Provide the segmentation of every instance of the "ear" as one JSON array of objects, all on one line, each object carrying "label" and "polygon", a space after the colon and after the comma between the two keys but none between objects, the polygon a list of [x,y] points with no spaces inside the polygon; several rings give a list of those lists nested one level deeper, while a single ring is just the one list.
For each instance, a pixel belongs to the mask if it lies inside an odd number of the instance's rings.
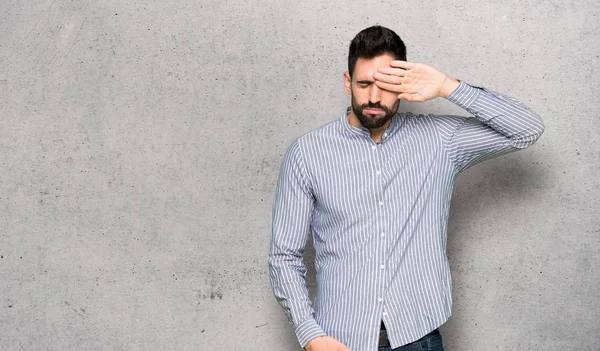
[{"label": "ear", "polygon": [[352,93],[352,86],[351,88],[352,83],[352,79],[350,76],[348,71],[344,72],[344,84],[346,92],[351,95]]}]

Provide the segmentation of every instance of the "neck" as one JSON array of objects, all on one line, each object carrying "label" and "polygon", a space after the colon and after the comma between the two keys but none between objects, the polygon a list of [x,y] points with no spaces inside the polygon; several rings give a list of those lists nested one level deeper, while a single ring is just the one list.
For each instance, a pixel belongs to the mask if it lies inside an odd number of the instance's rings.
[{"label": "neck", "polygon": [[[372,139],[376,142],[380,142],[382,138],[382,136],[386,128],[390,125],[391,121],[392,120],[389,120],[382,126],[378,128],[369,129],[370,134]],[[355,127],[364,127],[361,123],[357,116],[355,114],[353,110],[351,110],[347,117],[350,124]]]}]

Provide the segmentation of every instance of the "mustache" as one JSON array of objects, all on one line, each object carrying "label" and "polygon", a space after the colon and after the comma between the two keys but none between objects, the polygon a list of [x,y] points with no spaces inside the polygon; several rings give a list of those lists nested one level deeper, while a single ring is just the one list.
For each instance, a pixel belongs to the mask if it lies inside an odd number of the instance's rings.
[{"label": "mustache", "polygon": [[387,107],[382,105],[378,102],[379,103],[369,103],[371,102],[364,104],[361,105],[361,110],[363,110],[367,108],[376,108],[381,109],[387,113],[388,112],[388,108]]}]

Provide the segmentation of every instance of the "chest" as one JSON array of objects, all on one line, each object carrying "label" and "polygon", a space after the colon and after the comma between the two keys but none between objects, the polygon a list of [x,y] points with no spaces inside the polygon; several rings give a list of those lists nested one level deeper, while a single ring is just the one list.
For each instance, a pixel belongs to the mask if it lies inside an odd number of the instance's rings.
[{"label": "chest", "polygon": [[425,129],[413,128],[380,143],[376,143],[366,138],[362,140],[341,140],[323,145],[310,165],[314,197],[320,210],[332,214],[355,217],[360,213],[369,212],[368,209],[375,209],[386,199],[402,199],[402,203],[410,203],[435,188],[435,185],[451,177],[451,167],[446,167],[444,150],[440,139]]}]

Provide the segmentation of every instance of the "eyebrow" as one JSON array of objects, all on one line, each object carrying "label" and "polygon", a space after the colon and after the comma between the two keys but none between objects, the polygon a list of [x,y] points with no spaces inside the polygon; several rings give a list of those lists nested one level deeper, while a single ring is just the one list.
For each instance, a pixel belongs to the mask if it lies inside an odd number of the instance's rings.
[{"label": "eyebrow", "polygon": [[374,81],[368,80],[357,80],[357,83],[360,84],[370,84],[374,83]]}]

